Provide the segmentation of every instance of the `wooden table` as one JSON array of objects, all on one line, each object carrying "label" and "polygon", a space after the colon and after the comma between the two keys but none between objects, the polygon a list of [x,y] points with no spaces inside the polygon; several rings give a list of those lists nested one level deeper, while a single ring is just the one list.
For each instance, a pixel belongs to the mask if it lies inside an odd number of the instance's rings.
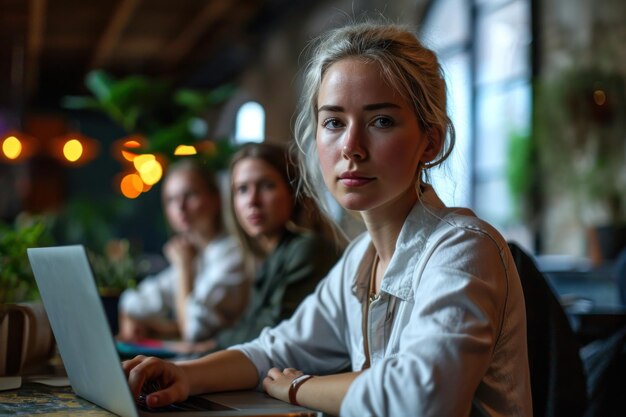
[{"label": "wooden table", "polygon": [[93,416],[115,416],[115,415],[79,397],[75,394],[70,386],[60,387],[50,386],[38,383],[32,382],[27,379],[19,389],[4,391],[0,391],[0,416],[24,416],[28,415],[49,416],[65,416],[70,415]]}]

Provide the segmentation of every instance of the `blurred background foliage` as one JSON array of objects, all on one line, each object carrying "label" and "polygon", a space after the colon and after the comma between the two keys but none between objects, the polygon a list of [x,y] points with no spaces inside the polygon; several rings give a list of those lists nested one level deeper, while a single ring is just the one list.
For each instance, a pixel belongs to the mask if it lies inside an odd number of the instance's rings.
[{"label": "blurred background foliage", "polygon": [[535,144],[546,192],[566,192],[577,201],[579,207],[592,206],[593,216],[589,213],[578,213],[588,224],[617,224],[626,222],[626,83],[622,74],[591,66],[569,68],[554,77],[539,84],[537,88],[535,138]]},{"label": "blurred background foliage", "polygon": [[17,220],[13,226],[0,223],[0,303],[6,303],[37,300],[38,296],[37,288],[35,282],[26,253],[26,248],[50,244],[52,239],[44,217],[27,218],[23,217]]},{"label": "blurred background foliage", "polygon": [[[66,96],[63,100],[64,107],[71,109],[88,109],[103,112],[129,135],[140,135],[146,138],[146,143],[140,152],[147,153],[159,153],[170,159],[179,145],[194,145],[209,136],[208,126],[203,116],[207,111],[226,102],[236,92],[236,87],[230,83],[207,91],[173,87],[166,81],[139,75],[129,76],[118,80],[103,70],[93,70],[87,74],[85,84],[92,96]],[[207,163],[220,169],[225,168],[232,151],[228,138],[212,138],[209,146],[199,146],[198,153]]]}]

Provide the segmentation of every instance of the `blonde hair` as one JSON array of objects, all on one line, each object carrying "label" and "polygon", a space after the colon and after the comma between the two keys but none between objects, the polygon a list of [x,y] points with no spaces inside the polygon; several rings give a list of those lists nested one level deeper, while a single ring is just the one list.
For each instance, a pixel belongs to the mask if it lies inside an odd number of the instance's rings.
[{"label": "blonde hair", "polygon": [[375,22],[353,23],[327,32],[311,44],[312,55],[305,69],[304,84],[295,125],[295,140],[298,150],[298,163],[302,172],[300,184],[306,194],[313,196],[320,206],[326,209],[325,200],[322,193],[324,183],[318,161],[315,140],[318,121],[317,102],[322,79],[331,65],[346,58],[357,58],[377,63],[385,80],[412,106],[421,127],[430,140],[435,140],[442,145],[434,159],[416,168],[418,181],[429,181],[427,170],[444,162],[452,151],[455,141],[455,130],[447,112],[447,92],[442,70],[435,53],[424,46],[408,28],[400,25]]}]

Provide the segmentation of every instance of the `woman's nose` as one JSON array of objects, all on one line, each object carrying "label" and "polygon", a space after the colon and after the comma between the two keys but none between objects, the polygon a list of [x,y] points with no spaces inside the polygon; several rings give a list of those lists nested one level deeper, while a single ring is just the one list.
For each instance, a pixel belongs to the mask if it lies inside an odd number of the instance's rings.
[{"label": "woman's nose", "polygon": [[259,191],[258,187],[252,187],[250,190],[248,197],[248,204],[251,206],[256,206],[259,204],[260,198]]},{"label": "woman's nose", "polygon": [[342,155],[344,159],[360,161],[364,160],[367,156],[367,151],[365,147],[362,142],[362,133],[358,127],[353,125],[346,131],[346,135],[343,148],[342,149]]}]

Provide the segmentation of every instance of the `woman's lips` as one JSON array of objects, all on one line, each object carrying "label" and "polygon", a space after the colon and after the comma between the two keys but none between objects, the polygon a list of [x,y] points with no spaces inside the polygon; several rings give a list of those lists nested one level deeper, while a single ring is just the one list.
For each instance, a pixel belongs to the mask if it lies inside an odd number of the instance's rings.
[{"label": "woman's lips", "polygon": [[264,218],[265,217],[260,214],[254,214],[246,217],[247,221],[252,225],[258,225],[264,222]]},{"label": "woman's lips", "polygon": [[338,180],[342,184],[347,187],[360,187],[368,184],[376,178],[366,176],[358,173],[347,172],[340,175]]}]

